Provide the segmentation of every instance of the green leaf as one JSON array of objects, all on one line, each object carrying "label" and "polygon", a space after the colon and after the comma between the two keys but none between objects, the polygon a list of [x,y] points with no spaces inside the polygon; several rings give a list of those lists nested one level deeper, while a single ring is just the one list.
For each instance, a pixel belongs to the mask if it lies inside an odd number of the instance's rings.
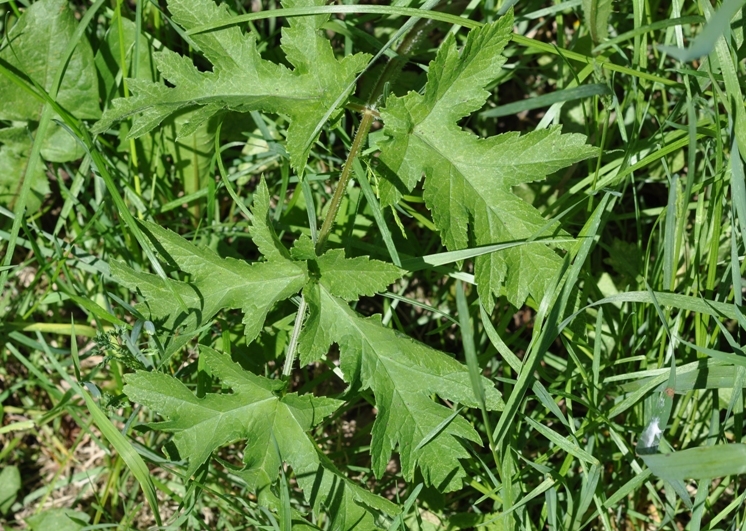
[{"label": "green leaf", "polygon": [[711,54],[715,48],[717,41],[730,30],[730,25],[731,21],[744,4],[743,0],[724,0],[721,4],[719,9],[710,17],[705,26],[697,36],[690,44],[688,48],[680,48],[672,46],[658,46],[658,49],[677,59],[682,62],[689,62]]},{"label": "green leaf", "polygon": [[[340,59],[336,58],[329,42],[319,31],[330,15],[290,18],[288,28],[284,28],[281,47],[294,69],[262,59],[256,45],[256,36],[252,33],[245,35],[238,26],[194,35],[192,39],[213,66],[212,72],[200,72],[188,58],[166,49],[155,55],[155,63],[160,73],[173,87],[141,80],[129,80],[134,97],[114,100],[113,105],[94,127],[94,132],[102,132],[118,120],[134,116],[130,137],[142,136],[179,109],[200,107],[192,121],[194,127],[225,108],[245,112],[256,110],[279,113],[288,116],[291,122],[287,132],[287,147],[293,167],[301,174],[309,153],[314,130],[338,98],[348,92],[357,73],[365,67],[370,56],[357,54]],[[187,30],[206,24],[230,20],[233,16],[225,4],[218,6],[211,0],[171,0],[168,5],[174,21]],[[284,7],[323,5],[325,0],[284,0]]]},{"label": "green leaf", "polygon": [[[0,54],[0,59],[24,74],[48,91],[52,88],[54,78],[64,59],[67,47],[73,37],[78,23],[66,0],[41,0],[31,4],[8,33]],[[65,73],[56,96],[56,102],[79,119],[95,119],[100,117],[98,83],[91,46],[86,39],[81,38],[65,68]],[[0,76],[0,120],[39,120],[42,104],[23,89],[4,76]]]},{"label": "green leaf", "polygon": [[295,241],[290,251],[291,256],[296,260],[312,260],[316,259],[315,244],[309,236],[303,234]]},{"label": "green leaf", "polygon": [[306,499],[316,512],[324,508],[334,508],[329,515],[333,520],[332,529],[375,529],[374,517],[380,509],[393,515],[398,512],[394,505],[371,494],[347,479],[324,459],[306,433],[338,408],[343,402],[333,399],[292,393],[279,397],[274,393],[284,385],[281,381],[264,378],[244,370],[227,356],[202,345],[199,352],[213,376],[231,389],[232,393],[210,393],[199,399],[179,380],[167,374],[140,371],[126,376],[125,394],[132,400],[150,408],[170,420],[152,424],[153,428],[175,434],[173,440],[182,458],[188,458],[187,476],[193,474],[215,449],[237,440],[246,440],[244,455],[245,469],[240,473],[260,499],[271,494],[267,488],[277,479],[280,465],[285,462],[293,468],[298,484],[304,492]]},{"label": "green leaf", "polygon": [[[165,120],[162,125],[162,145],[171,160],[168,168],[183,185],[184,194],[188,196],[206,188],[212,175],[211,170],[215,147],[214,143],[217,126],[217,118],[198,123],[195,127],[191,127],[197,110],[187,108],[176,112]],[[125,18],[119,18],[115,13],[106,37],[97,51],[95,58],[96,65],[103,83],[102,92],[105,96],[105,102],[123,94],[123,83],[119,82],[122,71],[136,73],[135,78],[151,83],[157,79],[151,51],[155,48],[152,37],[141,33],[136,40],[136,24]],[[152,136],[145,136],[140,146],[147,160],[155,157],[160,162],[156,152],[158,143]],[[130,150],[130,142],[124,139],[118,148],[124,152]],[[192,210],[195,217],[199,217],[199,205],[193,205]],[[157,172],[168,171],[159,165]]]},{"label": "green leaf", "polygon": [[89,518],[86,514],[81,512],[67,509],[50,509],[25,519],[32,531],[46,531],[50,530],[61,531],[78,531],[87,525]]},{"label": "green leaf", "polygon": [[[122,83],[117,81],[122,71],[130,72],[130,65],[137,60],[137,78],[153,81],[155,73],[151,52],[155,47],[152,36],[143,33],[139,35],[138,42],[135,44],[136,24],[130,20],[122,17],[118,18],[115,12],[105,38],[101,42],[94,59],[102,84],[101,90],[104,101],[108,102],[122,92]],[[125,57],[126,64],[122,67],[120,48],[120,24],[122,36],[121,40],[125,50]],[[134,57],[137,49],[138,56]]]},{"label": "green leaf", "polygon": [[316,260],[320,276],[319,281],[330,293],[347,301],[357,300],[360,296],[371,296],[378,292],[385,290],[387,286],[399,279],[404,271],[389,263],[371,259],[366,256],[347,259],[342,249],[334,249],[327,252]]},{"label": "green leaf", "polygon": [[746,444],[719,444],[718,445],[697,447],[671,453],[658,453],[639,456],[653,473],[662,478],[671,481],[689,479],[715,478],[746,473]]},{"label": "green leaf", "polygon": [[[28,155],[31,149],[32,142],[30,133],[26,127],[11,127],[0,130],[0,180],[0,204],[13,205],[20,191],[23,176],[29,161]],[[39,208],[43,199],[50,191],[49,184],[41,164],[37,164],[35,172],[31,177],[31,193],[28,197],[26,205],[30,212]]]},{"label": "green leaf", "polygon": [[[433,401],[431,395],[436,394],[442,399],[472,407],[478,407],[467,368],[451,357],[383,326],[377,316],[364,318],[355,313],[345,301],[335,296],[322,284],[310,284],[303,292],[311,312],[300,339],[301,363],[307,362],[325,353],[333,341],[340,347],[340,368],[353,389],[372,389],[378,414],[372,432],[371,452],[373,469],[377,477],[382,477],[393,450],[398,447],[403,475],[408,482],[414,478],[415,465],[419,467],[426,482],[446,492],[460,488],[466,473],[458,460],[470,457],[458,439],[465,439],[481,445],[479,435],[461,415],[452,417],[452,421],[443,425],[443,421],[452,416],[453,410]],[[491,410],[501,409],[503,405],[500,395],[489,380],[483,379],[487,408]],[[428,437],[432,439],[419,448],[419,442]]]},{"label": "green leaf", "polygon": [[[0,62],[33,81],[48,92],[52,89],[58,71],[64,66],[65,70],[55,100],[77,118],[97,118],[101,115],[99,107],[98,80],[93,61],[93,52],[86,38],[80,38],[68,62],[64,65],[68,47],[73,41],[78,23],[65,0],[41,0],[29,6],[7,34],[0,47]],[[42,113],[43,103],[6,76],[0,76],[0,120],[20,122],[29,121],[28,129],[17,123],[12,127],[0,130],[0,192],[0,204],[14,205],[20,191],[29,160],[33,137]],[[67,162],[82,157],[84,151],[74,138],[56,123],[50,123],[42,132],[41,157],[52,162]],[[49,188],[43,166],[36,163],[29,178],[32,193],[27,197],[26,208],[30,211],[38,209]]]},{"label": "green leaf", "polygon": [[[381,173],[389,179],[381,185],[382,202],[393,204],[425,175],[424,198],[448,250],[459,250],[471,246],[523,240],[535,237],[564,235],[556,223],[548,224],[538,211],[512,193],[513,186],[543,179],[548,174],[598,153],[594,148],[585,144],[585,137],[577,134],[562,135],[557,127],[521,135],[510,133],[482,139],[458,127],[457,121],[482,107],[489,93],[483,88],[497,78],[506,59],[500,54],[511,37],[512,15],[508,14],[496,22],[471,31],[463,50],[459,53],[454,36],[449,35],[440,48],[436,58],[430,65],[424,94],[412,92],[403,97],[390,97],[381,112],[386,140],[381,143]],[[475,275],[481,300],[489,312],[494,307],[493,297],[504,294],[513,305],[521,306],[529,294],[539,301],[562,262],[553,250],[541,245],[515,247],[475,259]]]},{"label": "green leaf", "polygon": [[164,130],[165,149],[172,159],[174,173],[182,183],[185,194],[192,194],[208,186],[208,182],[213,176],[211,172],[217,126],[217,119],[212,119],[200,122],[195,129],[187,134],[178,135],[177,132],[192,121],[197,111],[189,111],[185,112],[179,112],[166,120]]},{"label": "green leaf", "polygon": [[197,247],[178,235],[153,223],[143,223],[145,227],[158,243],[157,247],[162,256],[189,275],[189,282],[169,280],[174,289],[182,298],[189,309],[188,314],[182,311],[165,281],[156,275],[134,271],[113,260],[111,264],[112,274],[120,283],[133,290],[139,290],[146,298],[138,307],[164,334],[164,340],[171,341],[166,346],[168,352],[173,352],[185,343],[202,326],[208,323],[221,309],[240,309],[244,314],[243,321],[248,342],[252,340],[260,333],[267,314],[276,303],[287,298],[302,289],[307,279],[305,264],[283,259],[262,263],[250,263],[232,258],[222,258],[210,249]]},{"label": "green leaf", "polygon": [[589,29],[593,42],[597,44],[608,37],[608,26],[609,20],[612,10],[612,0],[583,0],[582,4],[585,21]]},{"label": "green leaf", "polygon": [[264,257],[268,260],[275,260],[290,259],[290,253],[287,249],[280,241],[275,232],[270,215],[270,204],[269,193],[264,178],[262,178],[254,194],[252,212],[253,217],[250,231],[252,239]]},{"label": "green leaf", "polygon": [[15,466],[10,465],[3,468],[0,472],[0,515],[7,515],[16,499],[17,494],[21,488],[21,478],[19,469]]}]

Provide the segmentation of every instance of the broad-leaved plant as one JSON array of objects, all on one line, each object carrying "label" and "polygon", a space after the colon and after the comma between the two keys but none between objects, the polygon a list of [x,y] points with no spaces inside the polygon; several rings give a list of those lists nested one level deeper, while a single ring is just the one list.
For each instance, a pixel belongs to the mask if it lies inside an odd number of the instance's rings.
[{"label": "broad-leaved plant", "polygon": [[[504,63],[503,50],[512,37],[512,14],[470,31],[462,47],[451,33],[444,39],[428,69],[426,86],[402,96],[373,94],[365,106],[354,100],[357,76],[370,65],[371,56],[361,53],[343,56],[333,49],[323,30],[329,14],[290,17],[282,31],[281,47],[288,65],[262,58],[255,35],[233,24],[230,9],[211,0],[169,0],[170,19],[186,31],[190,45],[212,64],[210,69],[198,68],[191,58],[165,48],[154,55],[159,79],[129,79],[130,96],[114,100],[92,132],[103,133],[121,120],[131,120],[127,138],[141,138],[179,114],[177,136],[187,138],[207,122],[228,113],[258,111],[284,116],[288,124],[282,144],[299,181],[304,179],[310,151],[322,130],[348,108],[362,110],[362,119],[351,146],[343,177],[321,230],[277,236],[268,188],[263,179],[256,186],[250,213],[250,235],[261,256],[253,261],[222,256],[152,222],[141,225],[170,276],[137,271],[117,261],[110,264],[114,278],[140,299],[135,311],[154,324],[154,338],[164,360],[191,342],[226,311],[241,311],[247,344],[261,337],[268,315],[284,300],[293,299],[298,307],[282,373],[277,366],[258,375],[243,368],[226,353],[204,345],[199,346],[200,367],[213,386],[194,392],[175,376],[155,366],[125,376],[125,395],[166,419],[149,427],[168,433],[191,476],[222,446],[238,442],[243,446],[243,465],[233,471],[253,489],[261,504],[279,510],[277,485],[289,465],[311,511],[327,513],[332,529],[375,529],[398,514],[398,506],[368,490],[328,459],[314,439],[314,429],[363,392],[377,409],[368,447],[374,475],[381,478],[395,453],[406,481],[418,479],[443,492],[458,490],[468,479],[462,460],[470,457],[469,447],[485,443],[461,413],[465,407],[499,411],[504,405],[493,381],[473,374],[452,355],[434,349],[383,324],[380,315],[365,316],[355,309],[355,301],[385,291],[409,273],[406,268],[364,256],[351,257],[329,240],[347,179],[355,167],[368,166],[357,178],[373,175],[381,207],[394,207],[423,180],[424,199],[444,246],[452,252],[490,244],[528,242],[475,258],[474,273],[481,304],[489,313],[500,295],[518,307],[529,297],[540,301],[561,264],[560,252],[541,242],[541,238],[570,235],[512,192],[515,185],[535,181],[595,154],[583,136],[551,128],[524,135],[508,133],[482,139],[460,126],[460,121],[482,107]],[[293,364],[330,364],[347,389],[335,398],[290,390]],[[383,128],[376,152],[361,153],[372,121],[379,120]],[[323,6],[324,0],[283,0],[284,8]],[[302,526],[303,515],[293,515],[295,525]],[[224,26],[202,32],[203,25]],[[394,251],[392,261],[402,264]]]}]

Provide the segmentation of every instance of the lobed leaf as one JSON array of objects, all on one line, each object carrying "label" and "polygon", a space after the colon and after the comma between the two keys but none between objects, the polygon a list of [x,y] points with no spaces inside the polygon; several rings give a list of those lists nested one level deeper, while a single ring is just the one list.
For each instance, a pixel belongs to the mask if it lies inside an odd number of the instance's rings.
[{"label": "lobed leaf", "polygon": [[[32,143],[30,133],[26,127],[9,127],[0,130],[0,204],[13,205],[20,191],[22,183],[20,176],[24,176],[29,160],[29,154]],[[29,176],[31,180],[31,193],[27,199],[27,207],[31,211],[35,211],[40,207],[44,197],[50,192],[48,180],[41,164],[37,164],[35,173]]]},{"label": "lobed leaf", "polygon": [[[182,346],[222,309],[239,309],[244,313],[243,321],[248,342],[252,340],[260,333],[267,314],[276,303],[287,298],[301,290],[307,281],[307,269],[305,263],[288,260],[277,250],[269,255],[270,262],[249,263],[232,258],[222,258],[210,249],[197,247],[178,235],[153,223],[143,223],[158,244],[158,250],[162,256],[190,277],[188,282],[169,280],[171,288],[158,276],[133,270],[115,261],[111,263],[112,275],[122,284],[133,290],[139,290],[145,299],[138,308],[150,318],[163,333],[163,339],[167,352],[173,352]],[[251,231],[265,253],[273,237],[268,225],[259,223]],[[268,195],[261,195],[261,187],[255,203],[254,218],[259,219],[266,215]],[[189,311],[183,312],[173,294],[174,290],[182,298]]]},{"label": "lobed leaf", "polygon": [[[294,169],[302,173],[313,139],[315,129],[340,97],[347,94],[357,73],[365,67],[369,58],[367,54],[357,54],[337,59],[328,40],[320,32],[329,15],[290,18],[289,27],[283,29],[281,47],[294,69],[263,59],[256,46],[256,37],[253,33],[245,34],[236,26],[193,35],[192,39],[213,66],[213,71],[200,72],[190,59],[167,49],[155,54],[156,66],[161,74],[172,86],[140,80],[129,80],[133,97],[116,99],[92,131],[98,133],[105,131],[116,121],[131,117],[134,121],[128,137],[138,137],[151,130],[180,109],[199,107],[189,124],[190,131],[223,109],[245,112],[259,110],[287,115],[290,120],[287,136],[287,147]],[[187,30],[206,24],[230,20],[233,16],[225,4],[217,5],[211,0],[170,0],[168,6],[174,21]],[[284,0],[284,7],[295,7],[323,5],[325,0]],[[184,137],[189,131],[183,130],[179,134]]]},{"label": "lobed leaf", "polygon": [[371,296],[383,290],[402,276],[403,271],[389,263],[371,259],[367,256],[351,258],[346,258],[342,249],[334,249],[328,251],[316,259],[315,263],[319,269],[319,281],[330,293],[347,301],[357,300],[362,296]]},{"label": "lobed leaf", "polygon": [[[303,292],[311,312],[301,336],[299,347],[302,363],[312,360],[327,351],[332,342],[338,343],[340,350],[340,367],[352,388],[372,389],[378,413],[372,432],[371,450],[373,469],[378,478],[384,473],[393,450],[399,448],[403,476],[409,481],[413,479],[415,466],[419,466],[426,482],[446,492],[460,488],[466,473],[458,460],[470,457],[458,439],[481,443],[479,436],[469,423],[460,415],[453,416],[453,410],[433,402],[431,395],[436,394],[443,399],[472,407],[478,407],[467,368],[451,357],[382,326],[379,317],[364,318],[355,313],[343,299],[334,296],[323,284],[310,284]],[[483,379],[488,410],[502,409],[503,404],[500,395],[489,380]],[[420,447],[421,442],[429,437],[429,441]]]},{"label": "lobed leaf", "polygon": [[[425,175],[424,198],[446,247],[452,251],[470,246],[517,241],[539,236],[565,235],[556,223],[548,225],[538,211],[512,193],[513,186],[543,179],[550,173],[596,154],[596,149],[585,144],[585,137],[577,134],[562,135],[557,127],[521,135],[509,133],[483,139],[461,129],[457,121],[482,107],[489,93],[484,88],[497,77],[505,60],[501,53],[510,38],[513,18],[510,13],[495,22],[471,31],[460,53],[452,34],[445,40],[430,66],[424,94],[411,92],[402,97],[390,97],[381,112],[386,140],[381,143],[381,173],[389,180],[382,182],[381,193],[384,204],[393,204]],[[495,297],[504,294],[513,305],[521,306],[529,294],[540,301],[561,262],[555,251],[540,245],[517,247],[475,258],[475,275],[482,304],[491,312]]]},{"label": "lobed leaf", "polygon": [[4,516],[8,514],[17,497],[18,493],[21,489],[22,484],[20,472],[17,466],[11,465],[5,465],[0,471],[0,515]]},{"label": "lobed leaf", "polygon": [[275,232],[269,213],[269,208],[270,202],[269,193],[264,178],[262,178],[254,194],[254,199],[252,211],[253,215],[250,232],[252,239],[262,255],[268,260],[275,260],[290,259],[290,253],[280,241]]},{"label": "lobed leaf", "polygon": [[239,473],[260,497],[271,496],[267,489],[278,477],[280,465],[285,461],[293,468],[297,481],[310,505],[318,512],[323,508],[329,509],[332,530],[376,529],[375,519],[380,510],[394,516],[398,511],[396,506],[366,491],[346,478],[321,457],[315,444],[306,433],[342,405],[342,401],[310,395],[289,394],[279,397],[275,393],[283,383],[246,372],[228,356],[202,345],[199,352],[213,376],[231,389],[232,393],[210,393],[199,399],[175,377],[161,373],[140,371],[126,376],[125,394],[132,400],[150,408],[170,420],[152,424],[153,428],[175,434],[173,440],[182,458],[188,458],[187,476],[193,474],[215,449],[238,440],[247,440],[244,452],[245,469]]}]

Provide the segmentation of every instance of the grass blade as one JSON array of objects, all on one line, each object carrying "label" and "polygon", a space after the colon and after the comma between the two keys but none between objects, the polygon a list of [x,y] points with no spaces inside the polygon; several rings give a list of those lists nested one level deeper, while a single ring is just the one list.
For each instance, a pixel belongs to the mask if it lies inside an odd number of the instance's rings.
[{"label": "grass blade", "polygon": [[710,19],[702,31],[686,49],[668,46],[658,46],[658,49],[682,62],[690,62],[710,54],[713,50],[718,39],[730,30],[730,22],[737,12],[744,4],[744,0],[724,0],[720,8]]},{"label": "grass blade", "polygon": [[670,481],[690,479],[708,479],[746,473],[746,444],[735,443],[686,449],[673,453],[640,456],[653,473],[662,478]]},{"label": "grass blade", "polygon": [[572,88],[560,90],[539,96],[499,106],[479,114],[483,118],[496,118],[516,114],[521,112],[550,106],[556,103],[573,101],[594,96],[608,95],[612,93],[606,84],[591,84]]}]

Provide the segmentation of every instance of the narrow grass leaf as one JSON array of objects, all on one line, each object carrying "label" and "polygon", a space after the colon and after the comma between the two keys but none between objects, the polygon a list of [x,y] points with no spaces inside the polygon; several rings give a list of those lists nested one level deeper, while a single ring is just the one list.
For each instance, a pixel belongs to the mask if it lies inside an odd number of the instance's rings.
[{"label": "narrow grass leaf", "polygon": [[[534,20],[555,15],[561,12],[568,11],[573,8],[581,6],[583,0],[565,0],[560,3],[536,10],[526,14],[520,13],[516,18],[521,19]],[[472,5],[479,3],[479,0],[472,0]]]},{"label": "narrow grass leaf", "polygon": [[474,344],[473,330],[463,285],[460,281],[456,281],[456,299],[463,345],[473,391],[478,401],[483,414],[486,418],[485,395],[481,379],[481,374]]},{"label": "narrow grass leaf", "polygon": [[529,417],[524,417],[526,422],[552,442],[570,454],[591,466],[595,466],[601,464],[597,459],[571,441],[549,428]]},{"label": "narrow grass leaf", "polygon": [[[653,400],[650,410],[650,419],[645,429],[639,436],[636,447],[636,452],[644,454],[649,454],[657,449],[660,439],[665,432],[667,426],[669,421],[673,403],[673,397],[675,392],[676,376],[676,358],[675,353],[671,355],[671,365],[668,375],[666,388],[658,394],[657,398]],[[674,342],[676,337],[671,337],[664,317],[661,312],[659,315],[666,327],[667,334],[669,341]],[[654,302],[658,311],[661,310],[654,297]]]},{"label": "narrow grass leaf", "polygon": [[538,380],[532,385],[532,390],[541,403],[545,407],[555,415],[568,429],[570,425],[567,419],[551,395],[543,384]]},{"label": "narrow grass leaf", "polygon": [[[566,268],[560,271],[555,281],[553,290],[548,291],[541,303],[536,320],[539,325],[535,327],[528,356],[522,365],[516,384],[494,431],[493,440],[499,445],[513,423],[519,407],[531,382],[535,365],[546,352],[561,330],[559,321],[566,308],[567,301],[588,255],[594,243],[603,221],[615,202],[614,198],[609,194],[605,194],[586,223],[581,232],[575,249],[565,257],[564,263]],[[573,257],[574,261],[570,267],[570,261]]]},{"label": "narrow grass leaf", "polygon": [[487,245],[474,247],[455,251],[449,251],[427,255],[420,257],[410,258],[403,260],[401,267],[412,272],[445,265],[509,249],[526,245],[538,244],[543,245],[557,245],[571,243],[576,240],[568,238],[550,238],[540,239],[530,239],[512,242]]},{"label": "narrow grass leaf", "polygon": [[496,118],[520,113],[526,111],[550,106],[556,103],[565,102],[596,96],[608,95],[612,93],[606,84],[591,84],[572,88],[560,90],[534,97],[503,105],[482,112],[478,115],[483,118]]},{"label": "narrow grass leaf", "polygon": [[682,62],[690,62],[710,54],[713,50],[718,39],[727,34],[730,30],[730,22],[739,9],[744,5],[744,0],[724,0],[718,11],[711,17],[702,31],[686,49],[668,46],[658,46],[658,49]]},{"label": "narrow grass leaf", "polygon": [[403,505],[401,514],[400,514],[394,519],[389,527],[389,531],[396,531],[400,529],[404,529],[404,518],[409,512],[416,501],[417,497],[424,486],[422,483],[418,483],[407,498]]},{"label": "narrow grass leaf", "polygon": [[593,358],[592,364],[593,382],[593,386],[592,395],[595,403],[598,399],[598,393],[600,378],[601,355],[601,351],[603,343],[603,307],[600,307],[597,313],[597,316],[595,328]]},{"label": "narrow grass leaf", "polygon": [[311,238],[314,243],[316,243],[318,239],[318,233],[316,213],[316,208],[309,179],[302,179],[301,184],[302,189],[309,225],[309,229],[311,234]]},{"label": "narrow grass leaf", "polygon": [[740,151],[739,143],[734,135],[731,147],[730,159],[731,171],[731,187],[733,204],[738,215],[738,226],[740,227],[741,241],[743,245],[746,245],[746,176]]},{"label": "narrow grass leaf", "polygon": [[641,69],[640,70],[616,64],[604,57],[593,57],[569,50],[560,48],[552,43],[543,42],[539,40],[521,35],[515,33],[512,37],[513,42],[524,47],[541,51],[553,55],[557,55],[566,60],[576,62],[627,75],[652,82],[659,83],[667,87],[684,87],[681,83],[666,77],[650,73]]},{"label": "narrow grass leaf", "polygon": [[217,159],[217,164],[222,182],[235,204],[248,221],[253,221],[253,216],[242,200],[237,195],[231,184],[221,156],[222,151],[220,145],[220,135],[222,127],[222,121],[218,123],[215,138],[215,151]]},{"label": "narrow grass leaf", "polygon": [[[280,484],[279,488],[280,494],[280,509],[279,513],[280,519],[280,524],[282,531],[292,531],[292,515],[291,500],[288,483],[284,468],[280,465]],[[278,443],[273,432],[271,439],[272,445],[275,451],[275,458],[278,463],[283,461]]]},{"label": "narrow grass leaf", "polygon": [[71,379],[67,373],[52,354],[48,353],[47,358],[61,376],[75,391],[84,401],[93,421],[107,440],[114,448],[140,484],[144,495],[150,506],[157,525],[162,525],[159,511],[159,503],[151,477],[151,473],[144,461],[127,438],[115,427],[89,394],[75,381]]},{"label": "narrow grass leaf", "polygon": [[553,487],[547,490],[545,494],[547,513],[547,526],[550,531],[554,531],[558,529],[557,524],[558,508],[557,493],[557,489]]},{"label": "narrow grass leaf", "polygon": [[368,173],[363,169],[358,156],[353,161],[353,168],[357,179],[368,203],[380,232],[385,245],[394,264],[399,267],[403,267],[391,233],[385,220],[383,212],[371,186],[368,179]]},{"label": "narrow grass leaf", "polygon": [[649,479],[652,474],[651,469],[646,469],[637,474],[631,479],[628,481],[603,503],[603,507],[606,509],[610,509],[617,506],[617,504],[637,490]]},{"label": "narrow grass leaf", "polygon": [[600,463],[597,465],[593,465],[588,468],[583,476],[582,485],[578,504],[578,508],[573,519],[571,529],[581,529],[582,520],[588,510],[593,499],[601,476],[601,468]]},{"label": "narrow grass leaf", "polygon": [[505,343],[499,335],[491,321],[490,317],[480,304],[480,317],[486,333],[490,341],[503,358],[518,375],[521,372],[522,362]]},{"label": "narrow grass leaf", "polygon": [[460,323],[450,315],[444,311],[411,298],[404,297],[390,292],[380,294],[383,296],[395,300],[403,302],[428,311],[438,315],[441,317],[446,319],[452,323],[457,325]]},{"label": "narrow grass leaf", "polygon": [[715,349],[700,346],[680,338],[679,341],[683,344],[691,348],[716,360],[730,364],[739,366],[746,367],[746,356],[722,351]]},{"label": "narrow grass leaf", "polygon": [[673,291],[674,276],[677,264],[677,256],[674,256],[674,252],[676,228],[676,219],[678,195],[678,184],[676,178],[670,176],[669,183],[669,189],[664,228],[665,236],[663,239],[664,252],[663,261],[663,273],[664,271],[663,285],[664,289]]},{"label": "narrow grass leaf", "polygon": [[[737,307],[743,305],[742,284],[742,277],[740,269],[740,262],[738,254],[737,231],[733,230],[730,235],[730,269],[733,288],[734,302]],[[730,213],[730,220],[733,226],[735,226],[735,213],[731,207]],[[735,190],[733,190],[733,196],[735,201]]]},{"label": "narrow grass leaf", "polygon": [[694,501],[694,509],[692,515],[692,519],[690,523],[690,527],[691,531],[700,531],[701,527],[702,518],[705,512],[706,506],[706,500],[709,493],[709,489],[711,481],[710,479],[701,479],[697,485],[697,492]]},{"label": "narrow grass leaf", "polygon": [[442,12],[429,10],[426,6],[419,8],[412,8],[396,6],[366,5],[330,5],[326,6],[314,6],[291,8],[285,8],[281,10],[268,10],[236,16],[231,18],[212,23],[204,24],[188,29],[186,33],[192,35],[210,32],[218,29],[263,19],[278,17],[302,17],[326,14],[369,14],[396,15],[419,18],[427,18],[469,28],[479,27],[481,23],[468,19]]},{"label": "narrow grass leaf", "polygon": [[[675,388],[675,394],[684,394],[695,389],[737,389],[739,385],[738,372],[744,365],[735,366],[729,363],[724,365],[703,364],[699,363],[688,367],[682,366],[677,369],[685,369],[677,372]],[[624,392],[633,392],[656,377],[650,377],[620,386]],[[661,392],[668,386],[667,382],[663,382],[653,389],[653,392]],[[743,380],[740,387],[743,387]]]},{"label": "narrow grass leaf", "polygon": [[71,316],[71,356],[75,373],[75,377],[78,382],[81,382],[80,361],[78,351],[77,341],[74,318],[75,317]]},{"label": "narrow grass leaf", "polygon": [[669,481],[691,479],[699,479],[717,478],[737,474],[746,474],[746,445],[738,443],[733,443],[687,449],[672,453],[648,455],[640,456],[654,474]]},{"label": "narrow grass leaf", "polygon": [[[738,416],[740,408],[742,410],[744,384],[746,380],[746,368],[742,366],[738,366],[736,369],[736,373],[733,384],[730,388],[732,391],[732,395],[727,408],[724,424],[727,424],[733,411],[735,410]],[[736,441],[741,438],[736,435]]]},{"label": "narrow grass leaf", "polygon": [[726,518],[733,512],[738,509],[742,507],[742,505],[746,499],[746,491],[744,491],[730,503],[712,519],[709,523],[709,529],[717,529],[717,525]]},{"label": "narrow grass leaf", "polygon": [[[715,46],[715,50],[720,66],[728,102],[726,108],[729,116],[733,124],[733,133],[737,142],[742,157],[746,156],[746,109],[743,104],[744,100],[740,84],[740,77],[737,59],[736,62],[724,35],[717,39]],[[701,5],[706,8],[710,7],[703,2]],[[737,0],[726,0],[729,2],[737,2]],[[740,173],[743,174],[742,168]]]},{"label": "narrow grass leaf", "polygon": [[595,47],[592,51],[596,54],[605,49],[626,41],[637,36],[667,28],[673,26],[679,26],[689,24],[695,24],[704,22],[705,20],[702,16],[696,15],[690,15],[688,16],[678,17],[657,21],[650,24],[640,26],[619,35],[613,38],[609,39]]},{"label": "narrow grass leaf", "polygon": [[[14,422],[0,427],[0,434],[10,433],[19,431],[23,431],[32,429],[36,427],[36,422],[30,420],[24,421]],[[1,499],[0,503],[2,503]]]},{"label": "narrow grass leaf", "polygon": [[416,452],[422,448],[439,435],[454,419],[458,417],[464,408],[460,406],[460,408],[454,410],[454,412],[435,427],[417,444],[414,451]]},{"label": "narrow grass leaf", "polygon": [[534,489],[528,493],[516,503],[497,517],[478,525],[477,529],[499,521],[527,504],[532,500],[544,493],[553,486],[557,482],[553,477],[546,478],[538,485]]},{"label": "narrow grass leaf", "polygon": [[682,311],[690,311],[714,317],[736,319],[737,311],[733,304],[711,301],[686,295],[661,292],[639,291],[628,291],[601,299],[582,308],[565,319],[560,325],[560,329],[564,329],[579,315],[588,309],[605,304],[612,304],[617,305],[625,302],[654,304],[654,300],[661,306],[676,308]]}]

